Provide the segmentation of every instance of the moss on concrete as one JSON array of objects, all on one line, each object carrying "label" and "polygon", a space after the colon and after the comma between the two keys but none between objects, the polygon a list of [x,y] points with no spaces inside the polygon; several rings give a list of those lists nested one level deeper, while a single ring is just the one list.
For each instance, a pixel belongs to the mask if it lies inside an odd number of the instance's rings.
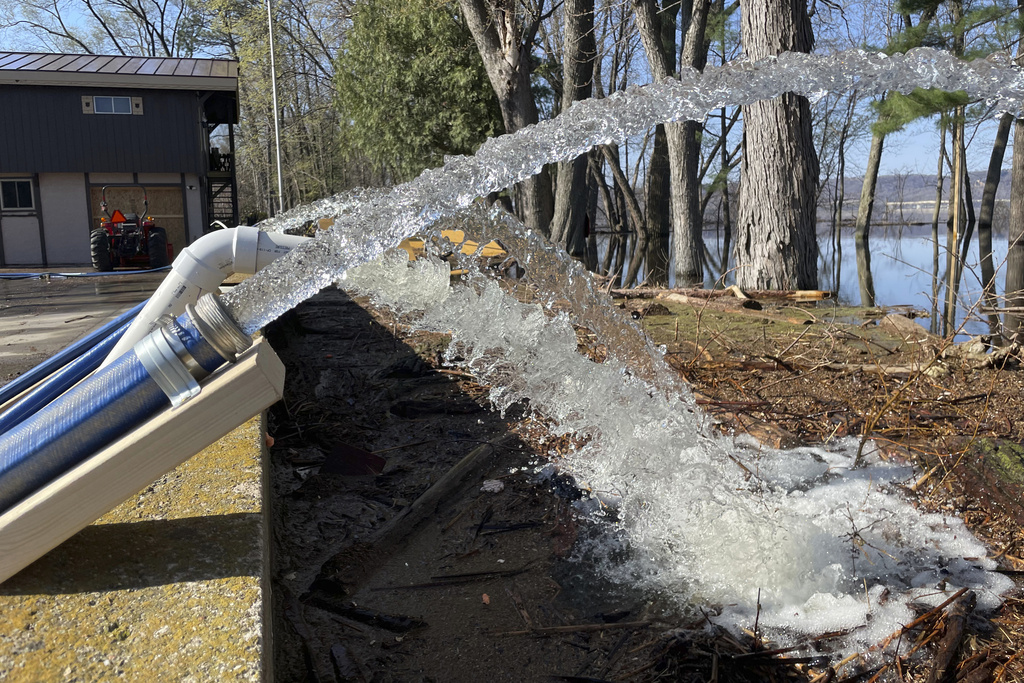
[{"label": "moss on concrete", "polygon": [[265,549],[262,480],[263,429],[256,417],[130,499],[0,586],[0,681],[22,683],[123,680],[140,681],[262,681],[264,646]]}]

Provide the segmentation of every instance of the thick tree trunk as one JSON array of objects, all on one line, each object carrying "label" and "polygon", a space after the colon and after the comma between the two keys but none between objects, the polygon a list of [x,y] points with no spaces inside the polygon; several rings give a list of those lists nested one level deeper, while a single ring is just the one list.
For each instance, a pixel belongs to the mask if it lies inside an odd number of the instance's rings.
[{"label": "thick tree trunk", "polygon": [[[594,0],[565,0],[563,12],[565,28],[563,52],[563,88],[561,110],[566,111],[576,102],[591,97],[592,91],[596,46],[594,30]],[[554,211],[550,232],[552,242],[562,246],[575,258],[586,260],[587,236],[585,229],[589,194],[587,190],[588,164],[587,154],[583,154],[570,162],[559,162],[558,167]]]},{"label": "thick tree trunk", "polygon": [[[525,26],[515,10],[517,6],[513,2],[512,9],[482,0],[458,0],[464,17],[476,43],[490,81],[498,100],[506,132],[511,133],[538,122],[538,113],[530,82],[530,54],[539,24],[539,17],[530,17],[530,23]],[[526,225],[547,235],[553,213],[550,173],[545,169],[514,187],[515,209],[520,218]]]},{"label": "thick tree trunk", "polygon": [[[657,125],[655,131],[654,144],[650,160],[645,188],[646,227],[648,234],[647,248],[645,256],[645,278],[651,286],[668,286],[672,228],[670,204],[671,188],[670,162],[665,125]],[[679,3],[673,2],[658,13],[661,39],[660,45],[667,73],[674,73],[676,68],[676,24],[680,7]]]},{"label": "thick tree trunk", "polygon": [[[1008,246],[1005,287],[1006,303],[1007,308],[1019,309],[1024,306],[1024,120],[1016,119],[1014,126],[1014,139],[1012,159],[1010,212],[1008,235]],[[1024,313],[1007,313],[1005,317],[1006,335],[1011,336],[1016,333],[1024,333]]]},{"label": "thick tree trunk", "polygon": [[884,134],[875,132],[872,137],[856,220],[854,236],[860,293],[861,305],[867,307],[875,307],[875,297],[870,259],[870,223],[876,192],[878,175],[884,142]]},{"label": "thick tree trunk", "polygon": [[[703,281],[703,255],[704,251],[703,232],[703,216],[700,209],[701,187],[698,177],[699,157],[699,146],[698,135],[702,125],[695,122],[687,122],[680,124],[666,124],[666,133],[670,154],[670,169],[672,190],[670,204],[674,227],[673,249],[675,281],[677,287],[688,287],[700,285]],[[678,150],[676,154],[672,153],[673,149]]]},{"label": "thick tree trunk", "polygon": [[669,159],[667,142],[664,125],[658,125],[655,132],[654,143],[647,174],[645,188],[646,227],[649,235],[645,261],[646,280],[650,287],[666,287],[669,283],[669,255],[671,231],[671,219],[669,206],[670,186]]},{"label": "thick tree trunk", "polygon": [[[788,93],[772,100],[752,103],[744,107],[744,144],[739,207],[734,250],[737,283],[742,289],[817,289],[818,248],[815,231],[815,199],[819,168],[812,137],[810,108],[807,99]],[[798,0],[751,0],[742,6],[742,39],[747,55],[755,60],[788,51],[809,52],[814,41],[805,3]]]}]

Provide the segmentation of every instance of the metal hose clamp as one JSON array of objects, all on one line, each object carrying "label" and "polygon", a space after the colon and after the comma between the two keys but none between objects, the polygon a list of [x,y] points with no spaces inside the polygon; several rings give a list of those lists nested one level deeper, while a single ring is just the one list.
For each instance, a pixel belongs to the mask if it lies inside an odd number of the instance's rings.
[{"label": "metal hose clamp", "polygon": [[[200,386],[193,374],[196,370],[203,375],[208,374],[195,362],[182,342],[165,327],[160,327],[134,345],[133,350],[146,371],[170,400],[173,407],[178,407],[200,393]],[[189,364],[186,359],[191,360]]]}]

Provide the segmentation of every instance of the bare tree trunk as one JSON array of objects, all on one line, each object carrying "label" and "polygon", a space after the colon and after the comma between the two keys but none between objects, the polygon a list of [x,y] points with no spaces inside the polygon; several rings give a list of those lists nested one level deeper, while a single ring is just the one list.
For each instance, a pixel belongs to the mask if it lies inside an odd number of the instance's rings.
[{"label": "bare tree trunk", "polygon": [[837,164],[831,215],[831,230],[830,241],[833,249],[832,278],[832,288],[836,293],[841,290],[842,263],[842,241],[841,237],[845,196],[845,150],[853,120],[854,113],[857,101],[856,97],[851,96],[848,101],[844,123],[841,129],[837,152]]},{"label": "bare tree trunk", "polygon": [[[665,126],[659,124],[655,129],[654,143],[648,169],[645,193],[646,228],[648,236],[645,264],[646,280],[650,286],[668,286],[672,227],[670,204],[671,188],[670,158]],[[668,74],[676,71],[676,25],[680,6],[677,1],[658,12],[661,39],[660,45]]]},{"label": "bare tree trunk", "polygon": [[[819,168],[811,131],[811,116],[807,99],[788,93],[772,100],[755,102],[744,106],[744,148],[739,208],[734,251],[737,270],[736,281],[740,287],[752,289],[816,289],[818,248],[815,231],[815,199]],[[755,61],[786,50],[808,52],[814,42],[805,3],[800,0],[753,0],[742,7],[742,38],[747,55]]]},{"label": "bare tree trunk", "polygon": [[945,144],[947,131],[947,125],[943,117],[940,126],[941,132],[936,181],[936,197],[932,215],[931,236],[933,251],[932,284],[932,306],[930,320],[930,333],[939,334],[938,313],[938,300],[940,288],[940,253],[938,237],[938,226],[941,209],[944,179]]},{"label": "bare tree trunk", "polygon": [[[588,169],[591,181],[604,204],[607,221],[610,232],[607,248],[599,270],[599,274],[606,275],[612,274],[611,267],[622,234],[626,228],[622,225],[621,215],[601,169],[601,156],[594,154],[588,158]],[[617,278],[621,273],[614,274]]]},{"label": "bare tree trunk", "polygon": [[668,148],[664,125],[658,125],[655,131],[654,142],[645,185],[646,228],[649,234],[647,251],[645,258],[648,285],[654,287],[666,287],[669,283],[668,271],[671,228],[671,220],[669,207],[670,181]]},{"label": "bare tree trunk", "polygon": [[[518,16],[519,4],[485,4],[488,0],[458,0],[464,17],[476,43],[494,92],[497,96],[506,132],[511,133],[538,122],[538,113],[530,82],[530,54],[540,22],[538,14],[528,17],[528,23]],[[547,235],[553,213],[550,175],[546,169],[519,184],[514,189],[516,212],[526,225]]]},{"label": "bare tree trunk", "polygon": [[956,285],[959,257],[958,251],[962,229],[963,141],[964,129],[963,108],[957,106],[953,128],[952,147],[953,152],[951,186],[947,224],[947,238],[946,293],[942,321],[942,335],[946,336],[955,329],[957,289]]},{"label": "bare tree trunk", "polygon": [[[594,62],[596,51],[594,28],[594,0],[565,0],[563,12],[565,28],[563,50],[563,86],[561,111],[565,112],[576,102],[590,97],[593,89]],[[589,196],[587,189],[588,156],[584,154],[569,162],[559,162],[558,167],[554,211],[550,229],[551,241],[562,246],[575,258],[586,260],[587,238],[585,227],[587,223],[587,204]]]},{"label": "bare tree trunk", "polygon": [[[697,135],[701,125],[692,122],[680,124],[665,124],[671,179],[671,214],[673,229],[673,249],[676,284],[682,288],[703,282],[703,218],[700,214],[700,189],[698,180],[699,146]],[[659,9],[653,0],[635,0],[634,5],[636,21],[647,56],[652,75],[655,80],[663,80],[675,74],[673,49],[662,38],[662,20],[658,15]],[[686,0],[682,5],[682,14],[684,39],[682,57],[683,65],[702,70],[706,62],[707,52],[705,32],[711,0]],[[670,3],[662,9],[663,13],[671,12],[678,5]]]},{"label": "bare tree trunk", "polygon": [[876,192],[877,182],[885,135],[874,131],[872,137],[856,220],[854,236],[860,293],[861,305],[867,307],[875,307],[875,296],[870,259],[870,223]]},{"label": "bare tree trunk", "polygon": [[585,231],[587,235],[587,254],[584,260],[585,267],[592,272],[597,272],[600,261],[596,227],[597,213],[597,208],[599,197],[599,190],[597,182],[590,176],[589,169],[591,160],[597,158],[601,153],[597,150],[593,149],[586,155],[588,172],[585,185],[587,196],[587,200],[585,209],[586,215]]},{"label": "bare tree trunk", "polygon": [[[997,306],[995,290],[995,274],[992,253],[992,226],[996,194],[999,186],[1005,152],[1013,119],[1012,115],[1005,113],[1001,117],[993,145],[983,193],[978,224],[979,251],[983,289],[983,302],[986,307],[993,308]],[[988,316],[991,335],[997,335],[999,328],[999,317],[993,314]]]},{"label": "bare tree trunk", "polygon": [[967,260],[976,222],[976,217],[974,209],[970,175],[964,161],[964,198],[963,203],[965,216],[960,244],[960,255],[957,262],[956,275],[954,282],[954,290],[958,296]]},{"label": "bare tree trunk", "polygon": [[[723,237],[722,236],[721,265],[720,277],[724,280],[729,269],[729,262],[731,246],[732,226],[728,172],[723,179],[721,192]],[[729,156],[725,140],[728,134],[729,127],[726,122],[726,110],[722,107],[721,114],[721,131],[722,143],[720,151],[721,157],[721,165],[723,169],[729,167]]]},{"label": "bare tree trunk", "polygon": [[623,282],[624,287],[632,287],[635,283],[643,261],[642,257],[646,249],[647,234],[643,227],[644,223],[643,215],[639,203],[631,186],[621,167],[618,152],[618,147],[613,145],[606,145],[601,147],[614,180],[617,192],[622,199],[625,206],[625,212],[635,231],[636,239],[630,257],[629,268]]},{"label": "bare tree trunk", "polygon": [[[965,107],[959,106],[955,108],[952,141],[951,145],[953,154],[952,165],[951,190],[949,201],[949,216],[947,220],[947,281],[945,303],[943,313],[943,336],[951,334],[956,325],[957,290],[960,266],[958,250],[962,227],[962,220],[964,161]],[[963,0],[950,0],[949,9],[953,23],[959,23],[963,18]],[[952,51],[954,55],[963,56],[965,46],[965,35],[961,32],[954,33]]]},{"label": "bare tree trunk", "polygon": [[[1011,173],[1011,190],[1006,280],[1005,286],[1006,307],[1020,310],[1024,305],[1024,120],[1016,119],[1014,126],[1014,138]],[[1005,319],[1006,335],[1010,336],[1024,332],[1024,313],[1006,313]]]}]

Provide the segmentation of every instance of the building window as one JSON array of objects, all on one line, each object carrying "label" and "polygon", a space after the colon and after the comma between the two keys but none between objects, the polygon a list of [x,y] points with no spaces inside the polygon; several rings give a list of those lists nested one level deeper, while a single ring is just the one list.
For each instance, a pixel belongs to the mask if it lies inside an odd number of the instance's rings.
[{"label": "building window", "polygon": [[0,180],[0,208],[7,210],[30,210],[34,208],[32,185],[32,180]]},{"label": "building window", "polygon": [[101,96],[81,95],[82,113],[87,114],[110,114],[143,115],[143,98],[137,96],[133,97],[125,96]]},{"label": "building window", "polygon": [[128,115],[132,114],[132,98],[123,96],[94,96],[94,111],[98,114],[124,114]]}]

